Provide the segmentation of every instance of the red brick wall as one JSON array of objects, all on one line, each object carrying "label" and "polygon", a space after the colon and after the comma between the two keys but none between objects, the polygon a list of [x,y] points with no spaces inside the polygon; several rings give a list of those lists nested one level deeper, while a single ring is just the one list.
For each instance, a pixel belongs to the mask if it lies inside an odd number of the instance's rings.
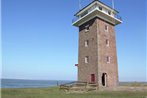
[{"label": "red brick wall", "polygon": [[[113,87],[117,85],[118,83],[118,68],[117,61],[116,50],[115,33],[114,26],[98,18],[95,18],[91,20],[84,24],[79,27],[79,49],[78,68],[78,80],[81,81],[91,82],[91,74],[95,74],[96,78],[96,82],[98,83],[99,87],[102,87],[101,78],[103,73],[106,73],[107,75],[107,86],[109,87]],[[106,61],[106,57],[110,55],[111,59],[110,63],[107,63]],[[89,56],[89,63],[85,64],[85,56]],[[87,47],[86,48],[84,44],[86,39],[87,40],[89,41],[89,46]],[[88,25],[89,25],[89,29],[90,28],[88,32],[85,32],[85,26]],[[108,48],[106,45],[106,39],[108,39],[110,44]],[[108,25],[108,32],[105,32],[105,25]]]}]

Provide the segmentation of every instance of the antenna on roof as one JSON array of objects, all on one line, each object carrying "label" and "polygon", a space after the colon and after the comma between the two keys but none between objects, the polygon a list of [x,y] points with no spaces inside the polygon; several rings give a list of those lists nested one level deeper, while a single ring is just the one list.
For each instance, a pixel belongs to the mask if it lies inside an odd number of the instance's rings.
[{"label": "antenna on roof", "polygon": [[112,8],[115,9],[114,0],[112,0]]},{"label": "antenna on roof", "polygon": [[79,0],[79,11],[81,8],[81,0]]}]

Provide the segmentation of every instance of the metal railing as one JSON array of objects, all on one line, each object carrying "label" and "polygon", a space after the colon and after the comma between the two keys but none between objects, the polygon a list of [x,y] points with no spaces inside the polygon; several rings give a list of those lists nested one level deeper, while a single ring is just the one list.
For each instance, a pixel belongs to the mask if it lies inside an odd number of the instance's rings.
[{"label": "metal railing", "polygon": [[80,18],[76,16],[72,19],[72,23],[73,23],[79,19]]},{"label": "metal railing", "polygon": [[117,14],[116,13],[115,18],[116,18],[122,21],[122,17]]},{"label": "metal railing", "polygon": [[[83,17],[78,17],[76,16],[72,19],[72,23],[76,22],[76,21],[81,18]],[[122,21],[121,15],[120,17],[117,13],[114,17],[117,19]],[[86,15],[90,13],[88,13],[83,16],[84,17]]]}]

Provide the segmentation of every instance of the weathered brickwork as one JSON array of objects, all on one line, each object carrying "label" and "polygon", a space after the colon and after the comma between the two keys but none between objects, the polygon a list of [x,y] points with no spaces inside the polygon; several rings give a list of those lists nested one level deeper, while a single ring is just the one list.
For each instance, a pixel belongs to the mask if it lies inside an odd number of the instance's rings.
[{"label": "weathered brickwork", "polygon": [[[92,74],[96,75],[95,76],[95,81],[99,86],[100,87],[114,87],[118,85],[118,70],[117,59],[116,50],[115,33],[114,26],[98,18],[95,18],[85,23],[79,27],[79,49],[78,68],[78,80],[81,81],[92,82],[91,75]],[[88,63],[85,63],[85,57],[88,56],[89,58]],[[88,47],[85,47],[85,41],[88,40]],[[86,31],[84,27],[89,26],[89,31]],[[106,45],[106,40],[110,41],[109,42],[109,45]],[[105,30],[106,26],[107,24],[108,31]],[[110,58],[110,62],[108,62],[108,57]],[[104,73],[104,78],[103,76]]]}]

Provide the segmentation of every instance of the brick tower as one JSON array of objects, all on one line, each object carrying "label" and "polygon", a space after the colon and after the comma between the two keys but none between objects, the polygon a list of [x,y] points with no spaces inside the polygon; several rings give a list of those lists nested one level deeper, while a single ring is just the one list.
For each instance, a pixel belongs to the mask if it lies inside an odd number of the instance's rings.
[{"label": "brick tower", "polygon": [[88,5],[75,14],[76,18],[76,19],[73,20],[73,25],[77,27],[79,27],[79,47],[78,64],[76,64],[78,68],[78,81],[88,82],[92,83],[96,83],[100,87],[98,88],[107,87],[114,87],[118,85],[118,69],[117,58],[116,49],[115,30],[115,26],[121,23],[122,23],[121,18],[117,16],[118,12],[119,11],[117,11],[105,4],[98,0],[95,0]]}]

